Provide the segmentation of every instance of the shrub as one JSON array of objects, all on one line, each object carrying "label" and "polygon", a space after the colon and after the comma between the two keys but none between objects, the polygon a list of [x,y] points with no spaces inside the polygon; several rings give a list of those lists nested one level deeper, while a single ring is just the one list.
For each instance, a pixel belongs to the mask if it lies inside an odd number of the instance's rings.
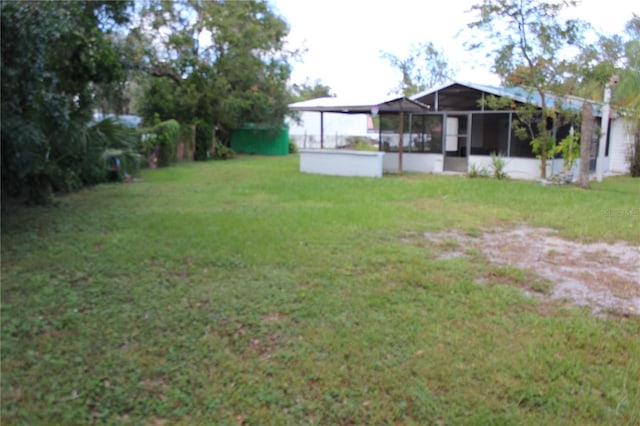
[{"label": "shrub", "polygon": [[118,180],[126,180],[138,174],[140,169],[142,156],[139,154],[129,150],[123,150],[109,149],[104,152],[102,157],[103,171],[104,177],[108,176],[112,166],[112,158],[118,158],[120,162],[120,168],[118,171]]},{"label": "shrub", "polygon": [[210,149],[212,145],[213,135],[213,127],[208,123],[202,120],[197,119],[195,124],[196,126],[196,138],[194,159],[197,161],[206,161],[210,158],[211,154]]},{"label": "shrub", "polygon": [[142,139],[143,149],[147,155],[157,151],[157,165],[160,167],[166,167],[176,162],[176,152],[178,140],[180,133],[180,124],[175,120],[171,119],[160,123],[151,128],[144,129],[141,131],[143,135]]},{"label": "shrub", "polygon": [[224,160],[231,159],[235,157],[235,153],[232,149],[221,143],[217,143],[215,149],[213,153],[213,159],[216,160]]},{"label": "shrub", "polygon": [[176,162],[176,153],[177,143],[180,131],[180,124],[175,120],[169,120],[159,124],[155,127],[156,141],[159,149],[158,156],[158,165],[161,167],[166,167]]},{"label": "shrub", "polygon": [[554,153],[562,155],[565,164],[564,167],[568,170],[572,168],[575,164],[576,160],[580,158],[580,133],[576,133],[567,135],[554,149]]},{"label": "shrub", "polygon": [[509,178],[507,174],[504,170],[507,164],[505,158],[500,154],[491,153],[491,167],[492,173],[495,178],[500,180]]},{"label": "shrub", "polygon": [[[111,153],[116,153],[122,161],[122,172],[134,175],[138,172],[140,163],[139,155],[136,151],[136,144],[138,140],[138,134],[136,130],[113,118],[106,118],[88,127],[84,133],[86,151],[81,169],[77,175],[85,185],[93,185],[107,180],[105,158]],[[68,173],[64,177],[64,183],[69,189],[73,189],[75,176]]]},{"label": "shrub", "polygon": [[179,139],[179,143],[182,143],[184,147],[183,157],[182,160],[193,160],[195,152],[195,144],[196,146],[195,137],[195,125],[185,124],[187,125],[181,125]]},{"label": "shrub", "polygon": [[351,136],[346,138],[347,145],[346,148],[361,151],[377,151],[378,149],[377,145],[372,145],[367,138],[356,136]]},{"label": "shrub", "polygon": [[469,169],[468,176],[470,178],[484,178],[489,177],[489,172],[485,167],[477,166],[476,163],[472,163]]},{"label": "shrub", "polygon": [[289,154],[294,154],[298,153],[298,147],[294,139],[290,138],[289,141]]}]

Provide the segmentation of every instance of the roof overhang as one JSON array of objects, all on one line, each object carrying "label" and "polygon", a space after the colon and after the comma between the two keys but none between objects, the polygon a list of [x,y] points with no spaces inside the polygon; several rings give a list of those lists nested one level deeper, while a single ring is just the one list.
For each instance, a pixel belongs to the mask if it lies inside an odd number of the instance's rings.
[{"label": "roof overhang", "polygon": [[[473,91],[490,95],[509,98],[519,103],[531,104],[540,107],[542,104],[540,95],[536,90],[520,86],[508,87],[499,87],[466,82],[454,81],[447,83],[417,94],[412,96],[411,99],[420,101],[424,103],[433,103],[434,95],[438,93],[440,106],[446,106],[448,102],[452,102],[456,103],[467,98],[475,103],[474,97],[470,94]],[[603,105],[603,103],[570,95],[558,96],[550,92],[545,92],[546,102],[547,106],[551,108],[558,106],[567,110],[580,111],[584,102],[590,102],[594,107],[594,115],[600,116]]]},{"label": "roof overhang", "polygon": [[345,100],[335,97],[330,97],[326,98],[320,98],[294,103],[289,105],[289,109],[293,111],[302,111],[354,114],[390,113],[403,112],[425,112],[430,110],[430,107],[416,100],[405,97],[400,97],[382,101],[368,100],[370,101],[361,101]]}]

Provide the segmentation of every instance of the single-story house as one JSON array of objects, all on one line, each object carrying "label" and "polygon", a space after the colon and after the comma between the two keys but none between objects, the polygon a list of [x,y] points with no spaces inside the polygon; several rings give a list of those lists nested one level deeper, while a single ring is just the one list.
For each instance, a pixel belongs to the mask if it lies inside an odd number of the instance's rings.
[{"label": "single-story house", "polygon": [[[526,103],[540,106],[539,95],[517,87],[506,88],[454,81],[407,98],[398,98],[376,103],[368,102],[341,104],[339,98],[324,98],[291,104],[291,110],[321,113],[370,114],[379,115],[379,150],[385,153],[383,159],[383,171],[388,172],[408,171],[434,173],[452,172],[467,173],[473,166],[486,167],[490,162],[490,153],[502,154],[507,160],[506,171],[510,177],[518,179],[538,179],[540,175],[540,162],[532,151],[530,141],[518,138],[513,130],[513,122],[518,118],[515,109],[494,110],[484,106],[482,100],[488,96],[507,97],[517,103]],[[627,155],[631,146],[631,141],[623,118],[614,114],[610,119],[606,137],[599,139],[595,130],[592,139],[591,160],[590,167],[595,172],[599,141],[606,141],[602,169],[605,174],[626,173],[629,169]],[[566,109],[581,110],[583,102],[592,102],[596,124],[601,125],[604,107],[602,103],[571,96],[560,98],[548,94],[547,105],[559,103]],[[550,176],[564,169],[564,161],[560,158],[547,162],[546,176]],[[556,139],[561,141],[572,129],[568,123],[557,130]]]}]

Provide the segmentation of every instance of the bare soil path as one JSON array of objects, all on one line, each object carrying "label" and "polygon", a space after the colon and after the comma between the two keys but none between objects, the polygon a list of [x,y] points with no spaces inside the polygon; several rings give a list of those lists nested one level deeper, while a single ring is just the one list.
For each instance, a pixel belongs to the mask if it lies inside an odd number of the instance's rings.
[{"label": "bare soil path", "polygon": [[[595,315],[600,315],[612,312],[625,315],[640,315],[640,247],[621,242],[613,244],[600,242],[585,244],[560,238],[555,230],[540,228],[520,227],[515,229],[505,230],[488,230],[478,237],[465,235],[457,232],[428,233],[424,236],[433,242],[457,241],[459,250],[467,250],[471,247],[481,252],[494,264],[510,266],[525,270],[538,277],[552,283],[551,290],[547,293],[537,293],[524,289],[525,293],[544,299],[563,300],[575,305],[590,307]],[[447,257],[466,255],[463,251],[446,253]]]}]

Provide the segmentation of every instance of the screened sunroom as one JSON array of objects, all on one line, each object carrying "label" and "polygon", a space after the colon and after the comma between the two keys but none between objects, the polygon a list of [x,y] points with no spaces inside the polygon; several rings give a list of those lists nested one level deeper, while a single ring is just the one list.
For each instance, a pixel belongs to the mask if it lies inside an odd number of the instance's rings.
[{"label": "screened sunroom", "polygon": [[[479,168],[489,166],[492,154],[499,154],[506,157],[506,171],[509,176],[518,179],[538,179],[540,175],[540,161],[533,152],[530,139],[519,137],[514,124],[519,118],[516,111],[517,104],[541,105],[537,95],[518,88],[503,88],[454,82],[407,98],[402,97],[379,103],[371,102],[345,104],[334,98],[325,98],[325,104],[317,100],[292,105],[292,109],[305,111],[355,113],[369,113],[376,118],[378,126],[378,150],[384,153],[382,164],[383,172],[467,173],[473,165]],[[547,104],[560,103],[564,109],[580,110],[584,99],[573,97],[558,99],[548,94]],[[507,108],[498,110],[486,108],[484,100],[489,96],[511,99],[511,103]],[[549,176],[565,167],[562,158],[547,162],[546,176]],[[555,130],[556,140],[562,140],[571,130],[571,121]],[[594,131],[591,153],[593,168],[598,150],[598,138]],[[600,103],[590,101],[594,106],[594,114],[599,125],[602,107]]]}]

